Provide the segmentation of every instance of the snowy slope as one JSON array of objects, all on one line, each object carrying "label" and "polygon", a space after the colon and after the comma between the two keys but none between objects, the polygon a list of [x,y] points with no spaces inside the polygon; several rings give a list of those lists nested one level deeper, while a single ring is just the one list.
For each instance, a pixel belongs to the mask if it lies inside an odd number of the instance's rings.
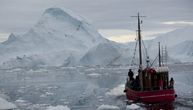
[{"label": "snowy slope", "polygon": [[[63,64],[63,62],[65,66],[66,61],[63,60],[72,60],[68,58],[70,58],[73,56],[73,60],[78,60],[74,58],[78,58],[82,55],[89,49],[101,42],[106,42],[107,40],[102,37],[96,30],[93,26],[82,17],[75,14],[68,10],[63,11],[62,9],[58,8],[48,8],[43,14],[37,24],[36,24],[27,32],[23,35],[17,35],[11,34],[8,39],[8,40],[0,44],[0,54],[1,62],[9,62],[9,64],[19,61],[13,61],[13,59],[17,60],[17,56],[21,57],[26,56],[31,57],[35,56],[40,58],[46,60],[45,62],[48,63],[52,62],[56,64],[58,63]],[[57,58],[56,60],[60,62],[58,62],[54,61],[56,57]],[[10,58],[12,58],[11,62]],[[17,64],[19,63],[14,63]]]},{"label": "snowy slope", "polygon": [[193,40],[187,40],[189,41],[185,41],[174,46],[170,48],[169,47],[169,51],[171,55],[169,55],[177,59],[181,59],[183,61],[188,62],[192,62],[193,60]]},{"label": "snowy slope", "polygon": [[173,31],[163,34],[155,38],[151,44],[151,46],[155,45],[159,45],[156,43],[161,42],[162,44],[163,45],[168,45],[166,46],[170,47],[174,46],[182,42],[189,40],[193,40],[193,36],[192,38],[193,32],[193,26],[188,26],[188,27],[177,29]]},{"label": "snowy slope", "polygon": [[92,48],[84,55],[80,61],[79,65],[101,65],[105,66],[120,65],[126,65],[130,63],[130,51],[126,45],[120,44],[113,42],[108,42],[104,43],[101,43],[97,45]]},{"label": "snowy slope", "polygon": [[118,47],[117,47],[111,43],[102,43],[90,49],[83,57],[80,61],[80,64],[87,65],[107,65],[113,60],[117,57],[119,57],[121,55],[119,51]]},{"label": "snowy slope", "polygon": [[146,42],[149,53],[154,57],[158,54],[158,42],[160,42],[163,47],[167,46],[168,52],[168,54],[172,62],[176,62],[174,61],[175,59],[177,63],[178,61],[185,62],[189,60],[193,61],[192,58],[192,50],[193,50],[192,46],[193,36],[192,38],[193,32],[193,26],[188,26],[190,27],[180,28],[182,29],[177,29],[173,31],[161,35],[152,40]]},{"label": "snowy slope", "polygon": [[0,97],[0,110],[10,110],[18,108],[15,106],[17,105],[12,104],[14,103],[9,102],[4,99]]}]

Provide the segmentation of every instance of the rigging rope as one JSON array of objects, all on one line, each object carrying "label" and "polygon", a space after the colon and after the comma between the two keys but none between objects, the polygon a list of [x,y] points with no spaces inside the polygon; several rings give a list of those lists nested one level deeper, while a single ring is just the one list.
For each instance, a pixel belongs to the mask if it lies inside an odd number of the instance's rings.
[{"label": "rigging rope", "polygon": [[[135,44],[134,52],[131,62],[130,66],[131,66],[135,65],[134,59],[135,61],[136,52],[138,44],[137,40]],[[147,50],[147,49],[143,40],[142,39],[142,43],[145,51],[143,51],[143,53],[145,56],[145,58],[148,58],[149,56]],[[153,64],[155,62],[154,60]],[[151,67],[153,65],[152,63]],[[157,57],[156,58],[157,60]]]},{"label": "rigging rope", "polygon": [[150,67],[152,67],[159,55],[158,54],[151,64]]},{"label": "rigging rope", "polygon": [[134,61],[136,53],[138,42],[136,41],[135,45],[134,52],[131,62],[131,66],[135,65],[134,64]]},{"label": "rigging rope", "polygon": [[145,51],[144,55],[145,53],[146,58],[150,56],[148,56],[147,47],[146,49],[145,44],[143,40],[142,39],[142,43]]},{"label": "rigging rope", "polygon": [[147,66],[152,62],[150,61],[151,59],[150,60],[147,49],[143,40],[142,39],[143,48],[144,46],[146,60]]}]

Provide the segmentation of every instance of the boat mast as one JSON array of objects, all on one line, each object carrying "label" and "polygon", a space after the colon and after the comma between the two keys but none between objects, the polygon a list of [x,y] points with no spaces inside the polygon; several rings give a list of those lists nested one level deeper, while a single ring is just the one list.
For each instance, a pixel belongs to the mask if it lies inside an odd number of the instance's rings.
[{"label": "boat mast", "polygon": [[140,26],[142,22],[141,23],[140,17],[146,17],[144,16],[140,16],[139,13],[139,11],[137,15],[138,16],[130,16],[133,17],[137,17],[138,21],[138,28],[137,33],[138,31],[138,36],[139,50],[139,69],[142,70],[142,49],[141,46],[142,48],[141,42],[141,38],[142,40],[141,35],[141,27]]},{"label": "boat mast", "polygon": [[141,90],[142,92],[144,87],[143,86],[143,81],[142,68],[142,50],[141,46],[142,48],[141,43],[141,38],[142,40],[141,35],[141,30],[140,26],[142,22],[141,23],[140,17],[146,17],[144,16],[140,16],[139,13],[139,11],[137,15],[138,16],[131,16],[133,17],[137,17],[138,21],[138,31],[137,29],[138,33],[138,37],[139,47],[139,72],[140,84]]},{"label": "boat mast", "polygon": [[141,23],[139,13],[138,14],[137,18],[138,16],[138,31],[137,29],[138,33],[138,37],[139,47],[139,69],[142,70],[142,56],[141,43],[141,32],[140,25]]}]

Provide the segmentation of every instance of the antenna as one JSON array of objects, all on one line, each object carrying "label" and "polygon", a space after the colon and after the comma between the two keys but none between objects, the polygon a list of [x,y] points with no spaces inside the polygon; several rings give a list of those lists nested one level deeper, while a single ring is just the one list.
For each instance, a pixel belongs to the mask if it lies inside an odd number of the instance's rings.
[{"label": "antenna", "polygon": [[164,49],[162,45],[161,47],[161,53],[162,51],[161,56],[161,62],[162,66],[165,66],[164,61]]},{"label": "antenna", "polygon": [[168,55],[167,48],[166,46],[164,47],[162,47],[162,63],[165,67],[167,64],[167,59]]},{"label": "antenna", "polygon": [[168,59],[168,55],[167,46],[165,46],[165,65],[167,65]]},{"label": "antenna", "polygon": [[159,67],[161,67],[161,57],[160,46],[160,42],[158,42],[158,49],[159,47],[158,51],[159,50],[158,54],[159,58]]}]

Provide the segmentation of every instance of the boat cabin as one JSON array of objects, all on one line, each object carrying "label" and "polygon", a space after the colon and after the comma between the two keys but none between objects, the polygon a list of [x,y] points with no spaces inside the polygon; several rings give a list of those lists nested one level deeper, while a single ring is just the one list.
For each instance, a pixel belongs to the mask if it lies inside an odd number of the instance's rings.
[{"label": "boat cabin", "polygon": [[169,85],[169,81],[168,77],[169,79],[168,72],[169,74],[168,67],[158,67],[156,68],[147,68],[142,71],[142,76],[143,86],[142,84],[143,88],[143,91],[156,90],[167,89]]},{"label": "boat cabin", "polygon": [[171,87],[169,85],[169,71],[168,67],[158,67],[154,68],[147,68],[142,71],[142,80],[136,79],[138,78],[138,74],[135,79],[133,78],[129,78],[129,79],[126,84],[126,86],[132,89],[137,90],[141,90],[141,88],[139,84],[140,81],[142,81],[142,85],[141,85],[143,89],[142,89],[143,91],[160,90],[167,89],[171,89]]}]

